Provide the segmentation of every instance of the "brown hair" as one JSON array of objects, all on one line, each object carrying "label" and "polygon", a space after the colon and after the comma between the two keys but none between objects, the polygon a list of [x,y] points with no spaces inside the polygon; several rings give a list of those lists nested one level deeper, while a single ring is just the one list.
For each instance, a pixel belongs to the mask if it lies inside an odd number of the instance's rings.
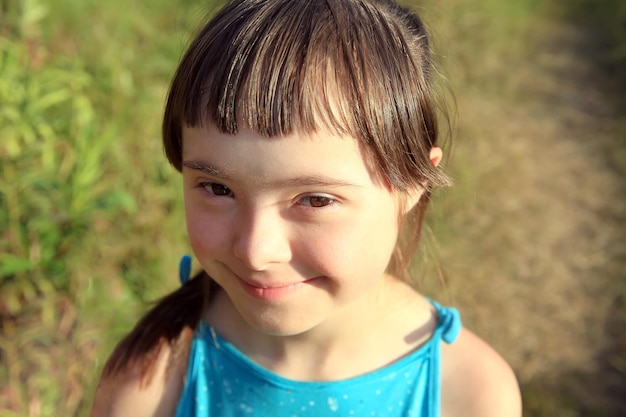
[{"label": "brown hair", "polygon": [[[192,127],[213,124],[223,133],[235,134],[243,127],[268,137],[279,137],[296,131],[311,132],[322,129],[353,137],[364,144],[377,171],[393,191],[406,192],[422,187],[426,190],[405,224],[408,235],[403,235],[389,267],[400,276],[406,268],[418,241],[423,218],[432,186],[449,184],[449,179],[432,164],[428,153],[438,140],[437,113],[432,84],[432,70],[428,37],[421,21],[416,14],[390,0],[232,0],[202,28],[185,53],[173,79],[168,97],[163,120],[163,143],[168,160],[179,172],[182,167],[182,133],[184,125]],[[172,343],[176,337],[176,327],[170,333],[153,329],[151,333],[143,330],[153,328],[148,315],[120,346],[107,370],[117,370],[130,361],[146,355],[164,339]],[[182,309],[190,306],[188,284],[176,296],[170,295],[154,310]],[[187,308],[188,318],[180,318],[178,333],[186,326],[196,326],[200,313]],[[201,312],[206,298],[201,293],[194,295],[195,308]],[[193,284],[193,289],[203,291],[207,284]],[[197,281],[211,281],[204,273]]]}]

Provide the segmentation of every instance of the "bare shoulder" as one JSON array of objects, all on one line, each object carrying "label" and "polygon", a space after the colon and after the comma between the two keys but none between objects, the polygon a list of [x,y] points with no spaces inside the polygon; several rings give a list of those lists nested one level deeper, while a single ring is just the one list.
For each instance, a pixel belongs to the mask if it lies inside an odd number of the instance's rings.
[{"label": "bare shoulder", "polygon": [[450,345],[442,344],[442,417],[466,416],[495,417],[522,417],[521,397],[518,382],[511,368],[500,355],[482,340],[466,329],[462,329],[458,339]]},{"label": "bare shoulder", "polygon": [[96,391],[91,413],[91,417],[119,417],[124,416],[147,417],[170,417],[174,415],[184,382],[186,364],[171,361],[172,355],[172,349],[167,343],[160,348],[156,361],[154,371],[148,379],[144,377],[138,366],[130,366],[116,374],[111,376],[102,375]]}]

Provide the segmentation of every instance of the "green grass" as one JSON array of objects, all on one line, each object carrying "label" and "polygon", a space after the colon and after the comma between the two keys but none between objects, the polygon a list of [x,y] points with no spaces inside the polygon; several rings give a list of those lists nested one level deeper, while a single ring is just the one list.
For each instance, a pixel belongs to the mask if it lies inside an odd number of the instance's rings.
[{"label": "green grass", "polygon": [[[117,339],[133,325],[148,303],[177,286],[176,271],[179,256],[187,251],[178,174],[167,165],[160,146],[160,121],[167,85],[184,47],[206,11],[204,2],[188,0],[139,2],[80,0],[0,0],[0,289],[0,416],[87,415],[100,367]],[[452,134],[455,145],[447,164],[457,184],[439,193],[432,206],[423,249],[416,258],[420,286],[428,293],[463,306],[465,322],[486,336],[512,361],[521,380],[529,417],[597,415],[612,407],[602,392],[589,390],[603,401],[584,398],[585,372],[559,369],[551,362],[543,374],[525,366],[539,352],[525,352],[514,339],[491,337],[503,330],[485,317],[503,309],[494,298],[480,298],[492,290],[506,301],[531,303],[548,300],[546,294],[519,295],[513,280],[526,278],[514,260],[525,256],[524,251],[506,252],[525,244],[518,231],[534,224],[529,213],[513,218],[499,206],[516,207],[502,198],[501,189],[515,187],[531,208],[533,194],[515,174],[525,170],[528,151],[505,138],[532,136],[533,119],[518,120],[521,116],[538,115],[536,95],[546,74],[536,77],[535,54],[551,24],[565,19],[595,29],[604,47],[596,52],[601,67],[618,79],[624,64],[623,3],[576,0],[576,8],[557,1],[522,0],[517,2],[456,0],[444,3],[429,1],[422,7],[435,35],[439,66],[457,101],[458,118]],[[612,329],[607,366],[623,370],[625,339]],[[599,275],[619,276],[623,269],[612,260],[625,252],[616,244],[606,252],[606,265],[616,265],[613,273],[604,269]],[[614,146],[610,154],[618,171],[624,172],[624,146]],[[592,377],[614,379],[619,387],[619,374],[597,369]],[[624,304],[616,295],[612,317],[624,317]],[[508,275],[510,280],[492,288],[494,275]],[[621,202],[615,201],[604,217],[617,216]],[[612,293],[626,295],[623,285],[614,284]],[[485,238],[483,226],[497,228]],[[558,128],[545,121],[541,127]],[[626,319],[612,324],[616,330]]]},{"label": "green grass", "polygon": [[171,2],[154,2],[142,6],[85,1],[61,2],[3,2],[0,31],[0,129],[1,143],[0,222],[3,237],[0,243],[0,320],[1,382],[0,405],[3,415],[86,415],[101,363],[114,342],[124,333],[145,308],[145,301],[157,298],[174,285],[176,258],[186,250],[177,174],[165,163],[160,146],[160,117],[167,83],[193,25],[195,5],[178,8]]}]

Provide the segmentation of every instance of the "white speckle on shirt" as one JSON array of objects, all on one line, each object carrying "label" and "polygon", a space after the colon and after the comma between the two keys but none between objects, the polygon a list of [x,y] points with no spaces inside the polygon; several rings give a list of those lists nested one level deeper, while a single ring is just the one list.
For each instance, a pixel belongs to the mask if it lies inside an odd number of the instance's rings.
[{"label": "white speckle on shirt", "polygon": [[240,409],[246,413],[253,413],[253,408],[245,404],[240,404]]},{"label": "white speckle on shirt", "polygon": [[330,397],[329,397],[327,401],[330,410],[334,412],[338,410],[339,406],[337,399]]}]

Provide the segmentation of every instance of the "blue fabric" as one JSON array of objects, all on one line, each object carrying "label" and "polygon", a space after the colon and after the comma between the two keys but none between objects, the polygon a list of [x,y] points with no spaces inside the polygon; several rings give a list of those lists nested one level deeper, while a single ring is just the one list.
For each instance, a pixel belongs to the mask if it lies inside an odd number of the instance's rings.
[{"label": "blue fabric", "polygon": [[222,338],[206,322],[200,324],[192,343],[186,381],[176,412],[176,417],[241,417],[245,416],[266,417],[299,417],[303,416],[328,417],[350,416],[365,417],[371,416],[436,417],[440,416],[440,346],[441,340],[451,344],[457,337],[462,327],[457,309],[443,307],[433,302],[439,316],[439,323],[431,339],[424,345],[410,354],[382,369],[357,377],[339,381],[325,382],[305,382],[289,380],[266,370],[250,360],[234,346]]}]

